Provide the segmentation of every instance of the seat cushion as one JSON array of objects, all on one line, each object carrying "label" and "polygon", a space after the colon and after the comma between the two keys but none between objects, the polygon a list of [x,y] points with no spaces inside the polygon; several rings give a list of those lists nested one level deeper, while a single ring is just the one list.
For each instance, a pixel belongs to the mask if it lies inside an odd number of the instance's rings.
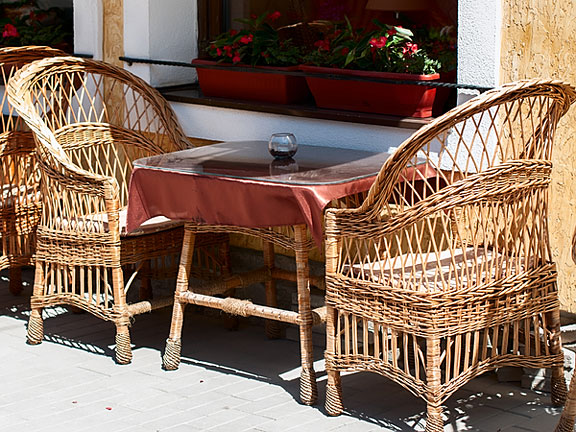
[{"label": "seat cushion", "polygon": [[523,259],[506,257],[490,248],[480,247],[476,249],[472,248],[447,250],[422,254],[414,253],[400,255],[383,260],[365,262],[361,264],[355,264],[351,266],[345,266],[344,273],[352,273],[353,277],[369,280],[382,284],[405,289],[412,289],[422,291],[434,291],[472,285],[480,281],[507,276],[524,268]]},{"label": "seat cushion", "polygon": [[[126,230],[127,211],[124,207],[119,213],[120,236],[127,237],[144,235],[175,228],[184,224],[178,221],[173,221],[162,216],[158,216],[150,219],[142,224],[139,228],[129,233]],[[59,220],[57,228],[67,230],[75,230],[93,232],[109,231],[107,213],[90,214],[83,218],[75,218],[72,220]]]}]

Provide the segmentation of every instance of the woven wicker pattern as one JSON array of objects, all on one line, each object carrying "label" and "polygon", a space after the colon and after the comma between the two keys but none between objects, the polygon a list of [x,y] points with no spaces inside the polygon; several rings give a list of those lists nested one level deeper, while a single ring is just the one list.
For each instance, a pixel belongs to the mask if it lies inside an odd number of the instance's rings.
[{"label": "woven wicker pattern", "polygon": [[[443,430],[442,403],[463,384],[486,371],[502,366],[545,367],[553,370],[553,403],[563,403],[566,390],[562,371],[563,359],[559,336],[559,304],[556,285],[556,269],[551,257],[547,228],[547,199],[550,180],[552,144],[557,123],[576,98],[575,89],[562,83],[550,81],[530,81],[507,85],[476,98],[454,109],[421,129],[408,139],[384,165],[366,199],[359,208],[328,210],[326,216],[327,341],[326,364],[328,375],[327,411],[335,416],[342,411],[340,371],[374,371],[390,378],[427,402],[427,432]],[[437,172],[434,178],[424,178],[408,167],[424,163]]]},{"label": "woven wicker pattern", "polygon": [[[32,134],[21,119],[15,115],[13,107],[8,103],[7,96],[4,91],[0,97],[0,109],[2,113],[0,133],[0,251],[0,269],[10,268],[10,290],[15,294],[21,293],[21,266],[32,264],[35,250],[35,232],[40,218],[39,179],[35,155],[35,148]],[[0,84],[6,83],[22,65],[42,58],[63,55],[61,51],[46,47],[30,46],[24,47],[0,48]]]},{"label": "woven wicker pattern", "polygon": [[[191,147],[169,105],[159,93],[142,80],[123,69],[101,62],[70,57],[59,57],[35,62],[23,68],[8,82],[9,99],[34,133],[41,172],[41,192],[43,211],[37,233],[37,252],[35,281],[28,341],[38,343],[42,340],[41,311],[43,307],[63,303],[79,307],[103,319],[115,322],[117,329],[117,346],[116,355],[118,363],[127,363],[131,360],[130,341],[128,328],[133,314],[167,305],[164,300],[146,302],[142,305],[126,305],[126,294],[134,278],[126,269],[143,274],[141,297],[150,295],[150,276],[166,276],[175,273],[183,236],[182,226],[167,225],[162,231],[155,225],[153,232],[127,236],[121,234],[120,215],[127,205],[128,185],[134,159]],[[226,236],[200,236],[199,243],[202,253],[196,254],[196,264],[201,264],[206,273],[219,273],[221,263],[227,263],[227,252],[222,255],[220,247]]]}]

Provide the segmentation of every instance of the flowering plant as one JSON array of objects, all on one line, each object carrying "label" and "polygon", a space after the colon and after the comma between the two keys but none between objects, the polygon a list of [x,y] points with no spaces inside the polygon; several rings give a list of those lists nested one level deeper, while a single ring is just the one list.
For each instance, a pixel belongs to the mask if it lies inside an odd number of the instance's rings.
[{"label": "flowering plant", "polygon": [[324,35],[323,39],[316,41],[315,48],[306,58],[307,62],[317,66],[325,66],[350,69],[385,72],[420,74],[432,74],[440,71],[441,65],[439,61],[431,58],[426,51],[413,40],[414,34],[410,30],[397,26],[386,25],[374,20],[377,30],[367,31],[353,28],[349,20],[344,24],[335,24],[330,32]]},{"label": "flowering plant", "polygon": [[456,39],[456,32],[454,26],[446,26],[442,27],[423,27],[414,29],[415,37],[419,42],[419,44],[428,54],[432,58],[438,60],[441,66],[440,69],[441,72],[450,72],[455,70],[457,66]]},{"label": "flowering plant", "polygon": [[66,27],[66,20],[64,19],[62,10],[58,8],[52,8],[45,10],[39,8],[35,1],[26,0],[21,2],[8,4],[2,7],[2,12],[0,20],[0,46],[50,45],[52,46],[64,43],[71,33]]},{"label": "flowering plant", "polygon": [[245,25],[245,29],[239,30],[233,29],[220,35],[209,45],[208,54],[220,62],[236,64],[240,63],[252,65],[287,66],[299,64],[301,56],[301,49],[293,44],[292,39],[281,39],[278,32],[272,25],[281,15],[278,11],[270,13],[265,13],[259,16],[253,16],[248,19],[241,19],[235,20]]}]

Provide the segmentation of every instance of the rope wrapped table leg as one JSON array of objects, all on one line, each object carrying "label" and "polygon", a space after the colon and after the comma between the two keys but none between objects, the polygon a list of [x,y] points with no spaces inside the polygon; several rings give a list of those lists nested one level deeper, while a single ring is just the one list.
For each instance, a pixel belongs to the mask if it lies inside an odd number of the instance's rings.
[{"label": "rope wrapped table leg", "polygon": [[132,359],[132,353],[130,339],[130,335],[128,329],[118,329],[116,335],[116,362],[119,364],[129,364]]},{"label": "rope wrapped table leg", "polygon": [[178,369],[180,363],[181,347],[181,340],[174,340],[169,338],[166,342],[166,346],[165,351],[163,358],[163,366],[165,370],[174,370]]},{"label": "rope wrapped table leg", "polygon": [[27,335],[27,342],[33,345],[41,343],[44,335],[43,328],[43,321],[42,316],[41,309],[32,309],[29,320],[28,324]]}]

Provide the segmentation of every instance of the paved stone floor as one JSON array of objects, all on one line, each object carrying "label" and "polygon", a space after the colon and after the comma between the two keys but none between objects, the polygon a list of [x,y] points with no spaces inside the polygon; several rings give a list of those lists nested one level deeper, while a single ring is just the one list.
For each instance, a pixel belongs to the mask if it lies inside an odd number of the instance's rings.
[{"label": "paved stone floor", "polygon": [[[135,356],[131,365],[120,366],[113,362],[114,327],[87,314],[73,314],[60,307],[45,311],[45,341],[39,346],[29,346],[25,342],[31,272],[25,275],[29,282],[23,295],[15,298],[8,292],[5,272],[0,275],[0,431],[106,431],[234,431],[340,431],[401,431],[422,430],[425,416],[425,404],[397,385],[375,374],[364,373],[345,376],[342,381],[346,414],[335,418],[326,416],[323,406],[326,375],[323,371],[322,347],[316,347],[320,400],[316,407],[302,406],[298,401],[299,352],[297,343],[290,340],[267,340],[261,327],[247,321],[242,322],[238,331],[227,331],[220,319],[200,314],[191,307],[187,309],[184,332],[183,359],[180,370],[169,372],[161,370],[161,355],[170,324],[170,308],[138,317],[131,330]],[[523,389],[516,383],[499,383],[494,374],[487,374],[474,380],[450,398],[446,407],[447,431],[552,431],[559,417],[559,410],[551,407],[548,394]]]}]

